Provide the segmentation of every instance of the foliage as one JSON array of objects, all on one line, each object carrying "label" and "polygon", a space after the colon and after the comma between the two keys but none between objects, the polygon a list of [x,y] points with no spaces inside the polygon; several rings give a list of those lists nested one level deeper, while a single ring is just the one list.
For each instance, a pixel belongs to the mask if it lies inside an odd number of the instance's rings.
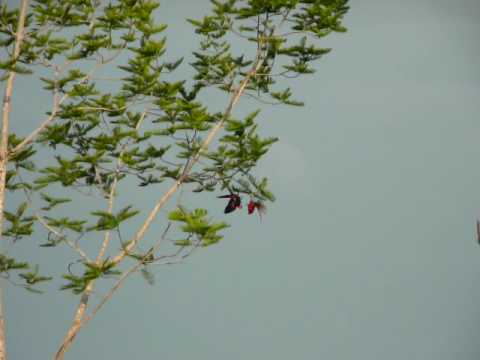
[{"label": "foliage", "polygon": [[204,209],[196,209],[191,212],[188,211],[182,207],[177,207],[179,208],[168,215],[170,220],[183,223],[181,230],[188,234],[187,238],[182,240],[176,240],[175,244],[179,246],[191,246],[193,243],[191,238],[195,237],[200,246],[208,246],[216,243],[221,240],[223,236],[218,234],[219,231],[229,227],[226,223],[222,222],[218,223],[213,223],[206,218],[208,212]]},{"label": "foliage", "polygon": [[[10,281],[14,285],[20,286],[29,291],[35,293],[41,293],[41,291],[32,286],[39,283],[51,280],[53,278],[39,275],[39,269],[38,265],[31,267],[28,263],[24,262],[18,262],[14,259],[4,255],[0,253],[0,276]],[[12,271],[19,271],[22,270],[25,272],[19,272],[18,275],[23,281],[23,283],[18,283],[14,282],[10,279],[10,275]]]},{"label": "foliage", "polygon": [[[67,245],[74,251],[84,268],[84,272],[73,274],[67,262],[62,278],[67,281],[60,289],[88,296],[92,283],[102,278],[128,274],[127,258],[136,261],[147,281],[153,284],[153,276],[146,267],[151,263],[181,261],[197,247],[206,247],[220,241],[228,224],[208,218],[206,209],[189,210],[181,203],[163,221],[167,229],[162,236],[144,237],[158,212],[178,189],[195,192],[193,196],[211,199],[211,192],[225,191],[247,197],[259,207],[276,198],[268,189],[267,179],[258,179],[253,172],[259,161],[278,139],[259,134],[258,127],[260,113],[258,109],[243,117],[234,117],[233,111],[240,98],[246,96],[264,103],[301,107],[302,102],[294,98],[289,78],[314,74],[314,63],[331,51],[318,45],[318,40],[333,32],[345,32],[342,20],[348,9],[347,0],[211,0],[212,11],[201,19],[187,19],[199,39],[199,47],[177,59],[169,57],[166,24],[157,22],[163,16],[157,0],[118,0],[105,2],[100,0],[34,0],[29,9],[19,56],[0,61],[1,79],[5,80],[10,72],[38,79],[53,99],[53,105],[43,122],[26,137],[9,134],[7,188],[20,203],[16,208],[8,202],[4,217],[7,223],[3,236],[18,240],[26,237],[39,238],[46,231],[48,240],[38,244],[46,248]],[[11,55],[15,43],[19,10],[3,4],[0,9],[0,46]],[[31,270],[19,275],[29,286],[51,279],[38,274],[38,268],[2,255],[0,259],[1,274],[16,270]],[[140,190],[152,195],[152,209],[134,209],[135,203],[116,210],[118,202],[125,198],[132,202],[131,192]],[[158,244],[166,238],[171,226],[183,232],[186,236],[172,241],[171,253],[158,254]],[[205,99],[216,92],[223,95],[227,104],[223,112],[213,111]],[[80,244],[88,239],[97,242],[100,250],[93,261]],[[194,69],[194,77],[184,77],[182,70],[189,65]],[[109,240],[116,236],[120,246],[113,250]],[[91,210],[78,207],[84,196]],[[142,254],[140,241],[151,248]],[[105,79],[105,70],[115,75],[113,79]]]}]

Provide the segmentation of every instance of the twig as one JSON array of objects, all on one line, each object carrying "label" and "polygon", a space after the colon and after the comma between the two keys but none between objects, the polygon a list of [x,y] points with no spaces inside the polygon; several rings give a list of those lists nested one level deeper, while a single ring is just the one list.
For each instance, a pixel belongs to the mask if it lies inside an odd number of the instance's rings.
[{"label": "twig", "polygon": [[92,319],[105,304],[122,285],[129,275],[137,271],[141,266],[145,265],[145,261],[156,252],[165,238],[172,224],[168,222],[167,226],[158,242],[149,250],[137,264],[122,274],[115,284],[105,295],[96,307],[92,311],[89,315],[85,316],[81,322],[81,328]]},{"label": "twig", "polygon": [[46,229],[54,234],[61,240],[74,250],[87,262],[91,262],[91,261],[86,253],[79,247],[77,243],[71,241],[63,234],[59,232],[54,228],[48,224],[42,216],[37,212],[36,211],[35,216],[41,225],[45,227]]}]

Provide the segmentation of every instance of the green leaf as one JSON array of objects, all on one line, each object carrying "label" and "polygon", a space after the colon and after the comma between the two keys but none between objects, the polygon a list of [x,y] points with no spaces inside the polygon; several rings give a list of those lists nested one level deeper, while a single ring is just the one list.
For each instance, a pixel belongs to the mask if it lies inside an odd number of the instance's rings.
[{"label": "green leaf", "polygon": [[68,198],[56,198],[49,195],[45,193],[41,193],[40,195],[42,199],[48,203],[48,205],[44,207],[43,206],[41,210],[48,211],[52,209],[58,205],[69,202],[72,200]]}]

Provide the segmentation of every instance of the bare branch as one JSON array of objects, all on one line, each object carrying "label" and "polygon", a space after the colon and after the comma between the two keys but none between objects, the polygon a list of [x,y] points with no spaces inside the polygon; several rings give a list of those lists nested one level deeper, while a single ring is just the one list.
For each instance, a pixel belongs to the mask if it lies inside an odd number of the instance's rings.
[{"label": "bare branch", "polygon": [[84,317],[82,321],[81,326],[83,326],[90,321],[113,295],[123,284],[126,279],[133,273],[140,269],[140,267],[145,265],[145,261],[155,253],[158,249],[162,243],[166,236],[172,224],[168,222],[167,226],[158,242],[149,250],[137,264],[122,274],[120,278],[116,282],[112,288],[108,291],[96,307],[92,311],[89,315]]},{"label": "bare branch", "polygon": [[[14,70],[10,70],[7,80],[5,90],[3,101],[2,118],[2,128],[0,150],[0,239],[2,234],[3,222],[3,215],[5,200],[5,192],[8,155],[9,121],[11,106],[11,99],[13,91],[13,84],[16,74]],[[17,31],[15,35],[15,41],[14,52],[12,58],[14,67],[20,54],[21,47],[24,37],[24,28],[28,4],[28,0],[22,0],[21,3],[17,26]],[[0,360],[6,360],[5,328],[3,311],[2,294],[0,288]]]},{"label": "bare branch", "polygon": [[78,253],[83,259],[84,260],[88,262],[92,262],[91,261],[86,253],[80,248],[76,242],[73,242],[69,240],[66,236],[58,231],[53,227],[49,225],[41,215],[37,212],[35,213],[35,217],[39,222],[42,226],[43,226],[49,231],[57,236],[60,240],[64,242],[70,247]]}]

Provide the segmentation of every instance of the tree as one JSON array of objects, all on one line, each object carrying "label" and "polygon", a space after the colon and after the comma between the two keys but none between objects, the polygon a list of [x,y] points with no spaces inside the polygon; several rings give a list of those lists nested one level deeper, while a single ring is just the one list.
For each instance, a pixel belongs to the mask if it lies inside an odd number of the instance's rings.
[{"label": "tree", "polygon": [[[22,0],[18,10],[3,4],[0,10],[0,44],[9,56],[0,63],[5,85],[0,152],[0,227],[4,241],[15,241],[41,234],[47,239],[40,247],[69,246],[77,257],[74,262],[64,261],[62,290],[71,291],[81,297],[73,320],[54,359],[62,359],[81,328],[92,319],[132,273],[141,272],[149,283],[153,283],[152,265],[179,263],[195,250],[218,243],[228,223],[213,220],[204,208],[188,209],[180,195],[166,219],[158,219],[157,215],[180,189],[209,201],[220,190],[229,201],[225,212],[237,211],[242,199],[249,199],[248,212],[263,211],[266,202],[275,200],[265,180],[254,176],[255,165],[278,139],[259,135],[257,129],[259,109],[239,119],[232,112],[242,96],[247,96],[261,103],[301,106],[301,102],[293,98],[288,79],[314,73],[313,63],[331,50],[317,46],[316,41],[333,32],[345,32],[342,20],[348,9],[346,0],[211,0],[212,13],[200,19],[188,19],[199,39],[199,47],[189,54],[194,72],[193,78],[181,78],[177,69],[184,65],[182,59],[169,59],[166,40],[162,33],[167,25],[156,21],[162,15],[156,0],[31,0]],[[16,75],[40,78],[53,100],[52,109],[29,135],[20,137],[9,130],[14,82]],[[38,284],[53,279],[40,273],[39,267],[1,253],[0,258],[0,275],[30,291],[39,292]],[[151,192],[152,197],[161,194],[151,209],[141,211],[132,204],[119,205],[133,187]],[[92,304],[90,297],[95,285],[106,277],[115,277],[115,283],[98,303]],[[223,111],[210,111],[207,97],[221,93],[227,103]],[[0,359],[5,359],[4,323],[0,312]],[[163,235],[146,234],[152,224],[163,221]],[[91,209],[85,213],[74,207],[86,197]],[[88,248],[86,238],[97,244],[95,251]],[[118,75],[106,79],[105,69]],[[9,195],[6,211],[4,207],[7,191]],[[42,153],[42,162],[38,161],[38,150]]]}]

